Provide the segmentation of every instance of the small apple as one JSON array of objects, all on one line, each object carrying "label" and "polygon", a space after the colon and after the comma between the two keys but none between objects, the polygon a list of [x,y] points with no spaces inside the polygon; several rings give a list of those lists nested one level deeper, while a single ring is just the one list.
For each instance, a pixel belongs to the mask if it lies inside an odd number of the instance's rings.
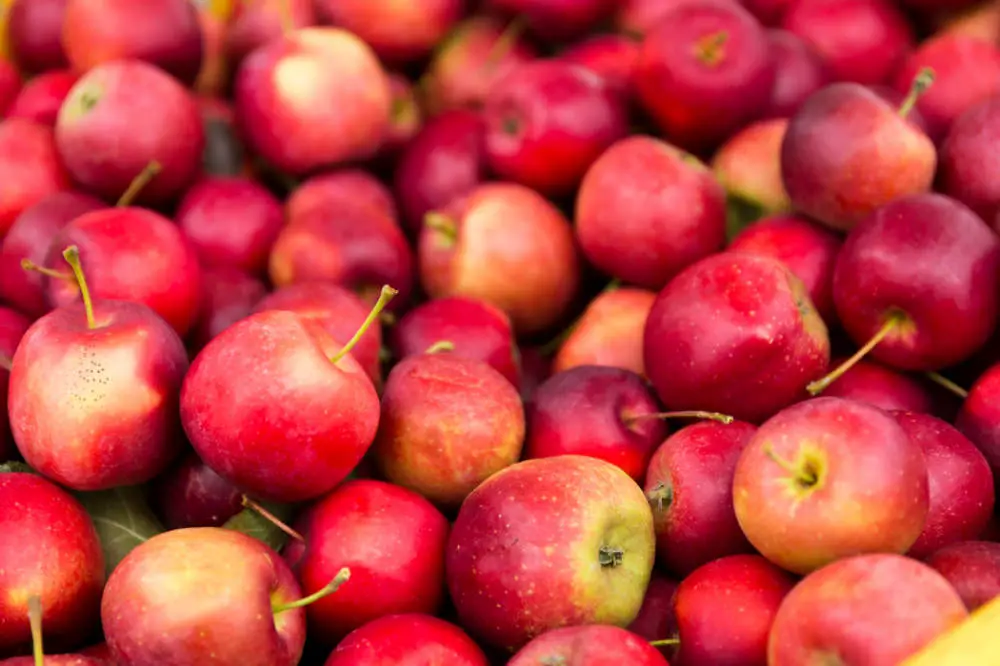
[{"label": "small apple", "polygon": [[581,66],[597,74],[609,89],[626,101],[631,100],[633,93],[633,76],[640,50],[640,43],[628,36],[609,34],[599,34],[581,41],[561,52],[558,56],[559,60]]},{"label": "small apple", "polygon": [[234,323],[250,315],[256,305],[267,293],[267,289],[263,282],[239,270],[230,268],[220,268],[203,270],[202,290],[199,316],[188,337],[190,348],[197,353],[213,338]]},{"label": "small apple", "polygon": [[446,666],[488,666],[488,661],[482,650],[459,627],[432,616],[418,613],[406,613],[381,617],[366,624],[355,630],[340,642],[325,662],[323,666],[370,666],[386,659],[395,666],[425,666],[436,661]]},{"label": "small apple", "polygon": [[774,83],[764,117],[791,117],[805,101],[810,96],[830,82],[830,77],[824,62],[815,49],[795,34],[786,30],[772,29],[766,33],[774,65]]},{"label": "small apple", "polygon": [[391,220],[397,221],[399,216],[392,191],[371,173],[359,168],[343,168],[323,172],[306,179],[293,190],[285,202],[285,217],[290,225],[306,217],[317,208],[324,209],[337,209],[347,206],[370,207]]},{"label": "small apple", "polygon": [[70,189],[71,179],[62,162],[56,143],[56,137],[51,128],[36,122],[20,118],[0,120],[0,182],[4,183],[4,195],[0,203],[0,240],[4,237],[20,214],[43,199],[59,191]]},{"label": "small apple", "polygon": [[989,147],[1000,140],[1000,98],[990,97],[972,106],[953,121],[940,149],[940,190],[969,207],[997,230],[997,215],[1000,210],[1000,190],[995,183],[994,165],[990,159]]},{"label": "small apple", "polygon": [[[649,584],[639,613],[627,629],[649,641],[656,641],[669,640],[676,632],[676,625],[673,613],[673,601],[674,595],[679,583],[654,572]],[[660,647],[661,653],[665,653],[667,646]]]},{"label": "small apple", "polygon": [[564,41],[578,37],[598,27],[603,21],[611,16],[617,4],[617,0],[487,0],[486,4],[488,8],[520,17],[535,34],[547,41]]},{"label": "small apple", "polygon": [[67,67],[68,63],[62,40],[64,19],[68,0],[13,0],[8,3],[7,24],[9,47],[14,60],[22,70],[37,74]]},{"label": "small apple", "polygon": [[[934,403],[933,398],[927,387],[914,377],[891,369],[873,361],[862,360],[853,365],[832,384],[822,392],[824,396],[848,399],[869,404],[887,411],[902,411],[929,414],[934,413]],[[847,359],[842,357],[832,359],[830,365],[831,371],[842,366]]]},{"label": "small apple", "polygon": [[782,182],[781,159],[781,147],[789,121],[785,117],[758,121],[745,127],[730,137],[715,154],[711,164],[713,172],[730,196],[748,204],[765,214],[781,213],[791,209],[791,202]]},{"label": "small apple", "polygon": [[6,117],[28,119],[53,128],[56,124],[59,111],[78,79],[77,75],[69,70],[52,70],[39,75],[26,82],[7,110]]},{"label": "small apple", "polygon": [[1000,544],[988,541],[963,541],[946,546],[927,557],[925,562],[943,576],[956,590],[969,612],[974,611],[1000,595]]},{"label": "small apple", "polygon": [[507,662],[509,666],[533,666],[537,664],[572,664],[582,666],[597,666],[601,664],[621,663],[633,666],[668,666],[666,660],[658,650],[641,637],[623,628],[601,624],[568,627],[551,630],[535,638],[521,649]]},{"label": "small apple", "polygon": [[193,453],[188,453],[169,469],[157,478],[151,493],[158,514],[168,529],[177,529],[191,527],[220,527],[230,518],[242,509],[242,496],[239,490],[212,470]]},{"label": "small apple", "polygon": [[238,67],[244,58],[256,49],[282,37],[285,32],[313,26],[318,23],[314,0],[254,0],[234,3],[233,12],[226,26],[224,46],[225,57],[233,67]]}]

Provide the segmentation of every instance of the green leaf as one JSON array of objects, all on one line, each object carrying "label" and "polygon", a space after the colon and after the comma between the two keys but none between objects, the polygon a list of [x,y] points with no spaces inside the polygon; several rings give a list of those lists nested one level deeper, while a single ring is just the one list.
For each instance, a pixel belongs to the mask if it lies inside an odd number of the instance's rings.
[{"label": "green leaf", "polygon": [[8,461],[0,465],[0,473],[21,473],[38,474],[35,470],[25,463],[20,461]]},{"label": "green leaf", "polygon": [[76,493],[78,498],[84,506],[93,521],[101,543],[105,558],[106,571],[109,575],[115,568],[132,550],[152,537],[164,531],[164,527],[149,508],[143,489],[138,486],[130,486],[101,491]]},{"label": "green leaf", "polygon": [[[233,530],[259,540],[278,552],[287,543],[288,535],[273,523],[251,507],[247,507],[224,523],[223,528]],[[287,523],[294,514],[294,506],[283,504],[264,502],[259,502],[260,505],[280,520]]]}]

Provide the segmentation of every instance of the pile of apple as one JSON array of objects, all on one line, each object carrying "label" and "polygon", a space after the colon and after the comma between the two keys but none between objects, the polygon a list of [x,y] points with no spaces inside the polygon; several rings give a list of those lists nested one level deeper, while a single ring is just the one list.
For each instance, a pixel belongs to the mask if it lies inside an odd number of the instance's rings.
[{"label": "pile of apple", "polygon": [[13,0],[6,17],[8,60],[0,64],[0,522],[0,664],[38,666],[489,666],[891,666],[904,662],[1000,593],[1000,525],[993,513],[1000,467],[1000,3],[951,0],[250,0],[202,5],[188,0]]}]

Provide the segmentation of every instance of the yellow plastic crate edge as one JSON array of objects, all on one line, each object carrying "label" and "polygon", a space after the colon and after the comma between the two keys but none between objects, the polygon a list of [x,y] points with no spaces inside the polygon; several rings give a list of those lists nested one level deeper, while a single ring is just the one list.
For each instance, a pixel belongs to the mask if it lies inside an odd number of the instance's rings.
[{"label": "yellow plastic crate edge", "polygon": [[903,662],[900,666],[1000,666],[1000,596],[981,607],[962,623],[938,638],[919,653]]}]

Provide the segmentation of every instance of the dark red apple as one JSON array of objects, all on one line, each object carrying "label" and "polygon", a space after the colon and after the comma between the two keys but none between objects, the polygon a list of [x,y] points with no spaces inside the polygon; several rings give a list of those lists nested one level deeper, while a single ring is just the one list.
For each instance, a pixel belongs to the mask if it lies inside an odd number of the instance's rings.
[{"label": "dark red apple", "polygon": [[[882,83],[892,76],[913,47],[914,37],[912,29],[899,9],[890,0],[839,0],[833,3],[826,0],[798,0],[791,3],[781,22],[782,28],[798,36],[817,51],[823,59],[827,69],[834,80],[871,84]],[[906,90],[916,72],[908,76]]]},{"label": "dark red apple", "polygon": [[742,5],[746,7],[759,21],[765,25],[774,25],[779,24],[784,15],[795,0],[740,0]]},{"label": "dark red apple", "polygon": [[225,28],[224,51],[226,58],[230,64],[237,67],[246,56],[258,48],[278,39],[287,31],[310,27],[317,24],[316,3],[311,0],[254,0],[233,3],[233,12]]},{"label": "dark red apple", "polygon": [[492,86],[485,99],[483,114],[487,127],[485,138],[487,164],[500,179],[521,183],[549,197],[565,196],[575,190],[590,166],[608,147],[628,134],[628,110],[624,99],[612,91],[598,75],[583,67],[556,60],[538,60],[511,71]]},{"label": "dark red apple", "polygon": [[28,119],[51,127],[55,126],[60,108],[78,79],[76,74],[68,70],[52,70],[39,75],[26,82],[7,110],[6,117]]},{"label": "dark red apple", "polygon": [[815,49],[795,34],[785,30],[773,29],[766,32],[774,66],[774,79],[769,102],[764,113],[765,117],[789,117],[795,113],[808,97],[829,83],[830,77],[824,62]]},{"label": "dark red apple", "polygon": [[573,39],[589,32],[612,15],[616,5],[616,0],[487,0],[487,7],[521,18],[535,34],[547,41],[563,41]]},{"label": "dark red apple", "polygon": [[803,579],[785,598],[772,625],[768,648],[768,664],[792,664],[829,663],[832,655],[842,664],[873,666],[896,666],[944,633],[963,622],[968,614],[957,593],[940,574],[920,562],[894,554],[873,554],[851,557],[835,562]]},{"label": "dark red apple", "polygon": [[632,94],[633,75],[640,50],[640,43],[629,37],[621,35],[607,34],[593,36],[570,46],[557,56],[559,60],[584,67],[601,77],[608,88],[625,99],[629,99]]},{"label": "dark red apple", "polygon": [[56,145],[56,138],[51,127],[21,118],[0,121],[0,182],[4,183],[4,195],[0,203],[0,240],[4,237],[18,216],[27,209],[52,194],[71,187],[71,180],[61,160]]},{"label": "dark red apple", "polygon": [[6,60],[0,60],[0,116],[3,116],[18,96],[22,87],[22,82],[21,77],[14,65]]},{"label": "dark red apple", "polygon": [[596,666],[615,663],[628,664],[632,666],[668,666],[666,659],[643,638],[619,627],[602,624],[591,624],[583,626],[574,626],[551,630],[535,638],[515,654],[507,666],[533,666],[537,664],[572,664],[576,666]]},{"label": "dark red apple", "polygon": [[519,393],[511,383],[486,363],[443,351],[408,356],[398,363],[389,375],[383,394],[379,430],[372,451],[376,465],[386,480],[419,493],[444,509],[456,509],[470,492],[491,475],[520,460],[525,434],[525,417]]},{"label": "dark red apple", "polygon": [[447,584],[463,627],[489,645],[513,650],[551,629],[594,622],[627,626],[638,614],[651,573],[655,550],[652,515],[643,493],[631,478],[611,463],[583,456],[568,455],[520,462],[493,475],[467,497],[452,528],[447,549]]},{"label": "dark red apple", "polygon": [[168,529],[177,529],[189,527],[219,527],[242,509],[242,496],[239,490],[217,474],[193,453],[188,453],[156,480],[151,496],[154,501],[156,510]]},{"label": "dark red apple", "polygon": [[77,648],[95,628],[105,579],[104,560],[94,525],[78,501],[66,492],[38,475],[22,473],[0,473],[0,528],[5,536],[0,542],[0,585],[5,593],[0,609],[0,654],[30,647],[31,639],[28,612],[30,598],[37,597],[43,606],[45,639],[48,645],[65,649]]},{"label": "dark red apple", "polygon": [[66,67],[68,62],[62,41],[64,18],[68,0],[13,0],[8,4],[7,19],[7,36],[12,57],[22,70],[34,73],[46,72]]},{"label": "dark red apple", "polygon": [[782,601],[795,585],[795,578],[758,555],[732,555],[707,563],[694,571],[682,581],[675,592],[673,606],[679,644],[670,661],[673,666],[768,666],[768,638],[771,627]]},{"label": "dark red apple", "polygon": [[966,399],[963,404],[955,422],[956,427],[983,453],[990,465],[995,479],[1000,478],[1000,396],[1000,363],[987,369],[972,386]]},{"label": "dark red apple", "polygon": [[671,410],[698,409],[726,413],[745,421],[760,422],[801,397],[806,384],[826,370],[831,349],[826,327],[816,312],[801,281],[776,259],[736,251],[709,256],[687,268],[661,291],[647,319],[644,337],[644,360],[646,372],[664,405]]},{"label": "dark red apple", "polygon": [[714,154],[711,164],[713,172],[730,197],[766,215],[785,212],[791,210],[791,204],[782,179],[781,160],[781,147],[789,122],[787,118],[774,118],[755,122],[746,126],[728,138]]},{"label": "dark red apple", "polygon": [[577,293],[580,266],[570,224],[557,208],[538,193],[524,186],[511,183],[488,183],[477,187],[468,195],[429,215],[420,236],[418,245],[420,274],[423,287],[431,297],[462,296],[482,299],[506,311],[519,335],[539,333],[558,323],[566,313]]},{"label": "dark red apple", "polygon": [[1000,187],[995,183],[1000,176],[1000,167],[994,164],[990,148],[1000,143],[1000,96],[991,96],[972,106],[953,121],[940,149],[939,187],[941,191],[968,206],[996,229],[997,214],[1000,209]]},{"label": "dark red apple", "polygon": [[764,423],[745,447],[736,468],[733,489],[736,516],[750,543],[772,562],[794,573],[807,573],[845,556],[878,552],[906,553],[921,534],[928,514],[929,500],[927,463],[921,447],[888,413],[867,404],[836,398],[817,398],[792,405]]},{"label": "dark red apple", "polygon": [[321,168],[371,157],[383,143],[389,125],[391,106],[389,79],[371,48],[358,37],[343,29],[313,26],[292,32],[255,50],[242,61],[235,78],[234,103],[239,125],[250,147],[273,166],[292,175],[303,175]]},{"label": "dark red apple", "polygon": [[516,387],[520,385],[520,369],[519,356],[510,319],[503,311],[483,300],[461,297],[445,297],[424,302],[408,312],[390,329],[390,346],[396,359],[401,360],[424,352],[434,344],[443,341],[450,343],[450,353],[456,356],[485,362],[502,375]]},{"label": "dark red apple", "polygon": [[923,531],[907,553],[911,558],[924,558],[941,548],[960,541],[979,538],[983,534],[992,515],[995,501],[993,474],[985,457],[970,441],[951,425],[930,415],[898,411],[894,415],[906,434],[923,449],[928,471],[929,509]]},{"label": "dark red apple", "polygon": [[193,351],[199,351],[212,339],[232,324],[251,314],[255,306],[267,293],[267,289],[263,282],[252,276],[232,268],[210,269],[203,270],[200,310],[195,326],[188,337]]},{"label": "dark red apple", "polygon": [[357,168],[344,168],[318,174],[307,179],[294,189],[285,202],[285,216],[289,223],[295,223],[316,208],[324,209],[328,212],[347,206],[373,207],[379,213],[393,220],[397,220],[398,214],[392,191],[370,172]]},{"label": "dark red apple", "polygon": [[733,477],[737,462],[744,448],[757,429],[745,422],[722,423],[707,421],[685,427],[668,437],[654,452],[645,475],[644,487],[654,516],[657,540],[657,559],[665,568],[682,577],[713,559],[753,551],[739,527],[733,507]]},{"label": "dark red apple", "polygon": [[[673,613],[673,597],[678,585],[676,581],[662,576],[654,572],[647,589],[641,609],[636,617],[626,629],[650,641],[661,641],[670,638],[675,635],[676,626]],[[660,651],[666,652],[666,645]]]},{"label": "dark red apple", "polygon": [[736,235],[727,247],[729,251],[745,252],[778,259],[797,277],[801,280],[818,312],[824,321],[833,323],[836,319],[832,293],[834,268],[843,240],[838,234],[799,215],[789,214],[774,216],[759,220]]},{"label": "dark red apple", "polygon": [[947,579],[958,593],[966,607],[971,613],[1000,595],[1000,544],[986,541],[965,541],[946,546],[926,558],[926,563]]},{"label": "dark red apple", "polygon": [[10,366],[17,347],[24,334],[31,325],[31,320],[14,310],[0,306],[0,408],[0,433],[0,462],[10,459],[15,453],[14,441],[9,426],[8,413],[6,409]]},{"label": "dark red apple", "polygon": [[236,268],[254,275],[266,274],[270,251],[285,221],[282,204],[271,192],[255,181],[245,178],[232,178],[209,177],[201,180],[188,190],[179,204],[175,217],[175,221],[196,252],[203,266]]},{"label": "dark red apple", "polygon": [[[157,204],[172,200],[184,190],[199,173],[205,140],[201,116],[193,97],[174,79],[156,67],[138,60],[117,60],[96,66],[81,77],[71,90],[59,112],[55,128],[59,154],[73,178],[88,191],[113,201],[123,194],[136,177],[152,162],[159,164],[159,171],[139,193],[135,200],[139,204]],[[107,136],[117,137],[110,143]]]},{"label": "dark red apple", "polygon": [[736,130],[763,113],[769,102],[774,81],[774,67],[765,31],[755,18],[738,4],[725,0],[693,0],[676,5],[663,15],[644,40],[635,70],[635,87],[640,102],[669,140],[688,150],[699,151],[715,146]]},{"label": "dark red apple", "polygon": [[435,617],[417,613],[407,613],[381,617],[366,624],[355,630],[340,642],[325,662],[323,666],[369,666],[387,659],[395,666],[423,666],[436,663],[449,666],[488,666],[487,658],[473,640],[458,627]]},{"label": "dark red apple", "polygon": [[176,77],[184,84],[193,84],[201,69],[204,51],[204,41],[195,4],[187,0],[145,0],[140,5],[131,0],[103,0],[97,4],[89,0],[66,0],[62,28],[61,42],[70,63],[77,72],[85,72],[112,61],[133,59],[145,61]]},{"label": "dark red apple", "polygon": [[368,480],[353,480],[347,482],[312,506],[294,526],[305,539],[305,546],[286,552],[285,557],[300,582],[303,592],[308,595],[323,589],[342,567],[348,567],[351,572],[350,583],[336,594],[318,601],[306,609],[311,634],[325,643],[334,643],[365,624],[380,617],[402,613],[436,613],[444,599],[445,547],[449,527],[446,519],[431,503],[416,493],[385,482]]},{"label": "dark red apple", "polygon": [[[915,378],[891,369],[875,362],[862,360],[853,365],[823,392],[823,396],[844,398],[869,404],[887,411],[902,411],[929,414],[934,413],[934,404],[932,396],[925,385]],[[831,370],[840,367],[848,359],[841,357],[832,359],[830,365]]]},{"label": "dark red apple", "polygon": [[595,267],[627,283],[658,290],[688,265],[721,249],[725,240],[726,213],[725,192],[707,167],[697,159],[660,140],[647,136],[632,136],[613,145],[592,165],[583,180],[576,201],[575,230],[582,252]]}]

